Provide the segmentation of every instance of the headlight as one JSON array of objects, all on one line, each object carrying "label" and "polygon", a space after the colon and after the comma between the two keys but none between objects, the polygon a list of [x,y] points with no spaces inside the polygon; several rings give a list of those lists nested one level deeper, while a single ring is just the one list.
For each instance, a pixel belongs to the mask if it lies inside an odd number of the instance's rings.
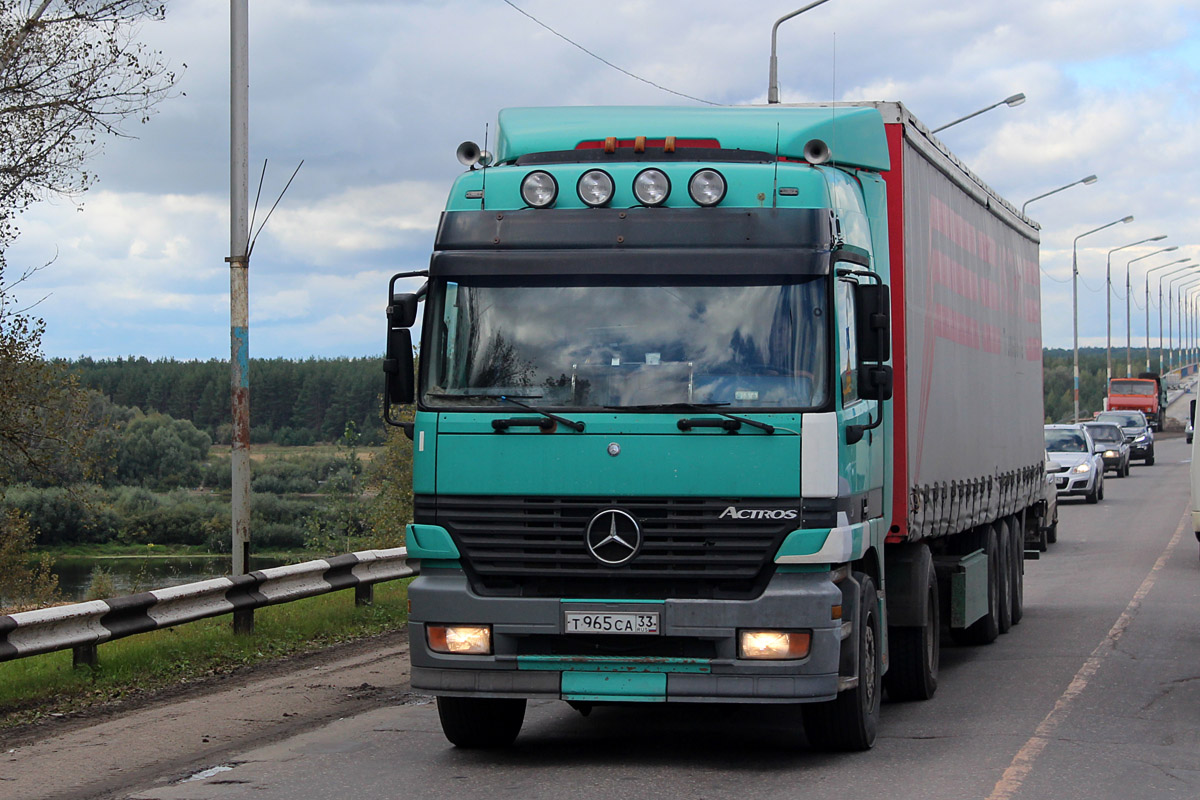
[{"label": "headlight", "polygon": [[803,659],[808,656],[811,640],[811,631],[757,631],[741,631],[739,639],[739,654],[742,659],[771,660]]},{"label": "headlight", "polygon": [[1090,463],[1086,462],[1078,464],[1071,471],[1075,473],[1086,473],[1090,471],[1092,467]]},{"label": "headlight", "polygon": [[611,176],[603,170],[592,169],[582,174],[577,184],[577,193],[582,202],[591,207],[600,207],[609,203],[613,197],[615,185]]},{"label": "headlight", "polygon": [[426,625],[428,646],[435,652],[460,655],[489,655],[492,651],[490,638],[491,632],[490,626],[472,626]]},{"label": "headlight", "polygon": [[535,208],[547,208],[555,202],[558,191],[557,181],[550,173],[540,170],[529,173],[522,181],[520,192],[525,203]]},{"label": "headlight", "polygon": [[1135,439],[1135,443],[1144,443],[1150,440],[1147,434],[1141,434]]},{"label": "headlight", "polygon": [[1118,453],[1112,450],[1107,450],[1102,454],[1106,458],[1113,458],[1117,457]]},{"label": "headlight", "polygon": [[667,175],[658,169],[648,168],[639,173],[634,179],[633,188],[635,196],[639,202],[646,206],[659,206],[663,204],[669,195],[671,187],[670,181]]},{"label": "headlight", "polygon": [[725,196],[727,189],[727,184],[721,173],[711,169],[700,169],[690,178],[688,186],[690,197],[700,206],[709,207],[718,205]]}]

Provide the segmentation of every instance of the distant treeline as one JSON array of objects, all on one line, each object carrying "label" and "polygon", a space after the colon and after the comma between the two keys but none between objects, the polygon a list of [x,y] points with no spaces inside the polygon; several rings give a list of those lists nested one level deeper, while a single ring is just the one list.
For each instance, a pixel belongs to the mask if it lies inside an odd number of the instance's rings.
[{"label": "distant treeline", "polygon": [[[251,409],[251,442],[260,443],[272,442],[284,445],[302,445],[336,441],[353,422],[366,445],[382,443],[384,437],[380,401],[383,379],[380,358],[342,358],[338,359],[252,359],[250,363]],[[230,442],[230,371],[228,361],[178,361],[171,359],[150,360],[143,357],[111,360],[82,359],[66,362],[84,386],[101,392],[117,404],[188,420],[219,444]]]},{"label": "distant treeline", "polygon": [[[295,445],[337,441],[350,421],[362,435],[361,444],[377,444],[383,441],[383,425],[380,414],[382,372],[379,358],[334,359],[252,359],[250,367],[251,397],[251,441]],[[85,386],[100,391],[117,404],[188,420],[219,444],[230,442],[229,362],[214,360],[199,362],[135,358],[96,361],[86,358],[69,363]],[[1071,349],[1043,349],[1044,416],[1047,421],[1062,421],[1073,413],[1073,354]],[[1080,348],[1080,409],[1085,416],[1102,409],[1106,386],[1106,351],[1102,348]],[[1119,377],[1125,375],[1125,351],[1121,348],[1113,350],[1113,375]],[[1145,350],[1134,352],[1133,374],[1144,372]],[[1157,349],[1151,349],[1152,364],[1157,364]]]}]

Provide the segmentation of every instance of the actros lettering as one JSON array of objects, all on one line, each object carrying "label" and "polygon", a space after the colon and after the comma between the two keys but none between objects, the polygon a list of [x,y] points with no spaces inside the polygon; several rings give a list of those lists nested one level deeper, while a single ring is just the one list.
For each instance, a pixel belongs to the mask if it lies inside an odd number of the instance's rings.
[{"label": "actros lettering", "polygon": [[794,509],[740,509],[730,505],[719,515],[719,519],[727,518],[738,519],[797,519],[798,511]]}]

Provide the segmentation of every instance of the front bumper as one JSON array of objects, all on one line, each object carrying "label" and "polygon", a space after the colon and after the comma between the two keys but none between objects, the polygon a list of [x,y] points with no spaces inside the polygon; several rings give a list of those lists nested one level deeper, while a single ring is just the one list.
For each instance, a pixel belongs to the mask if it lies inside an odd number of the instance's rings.
[{"label": "front bumper", "polygon": [[[841,621],[857,619],[853,577],[835,586],[828,572],[776,573],[763,595],[752,601],[693,600],[623,601],[479,596],[472,591],[464,574],[458,569],[423,569],[421,575],[409,586],[412,688],[439,695],[546,698],[585,702],[806,702],[831,700],[839,690],[839,667],[852,626]],[[564,633],[564,611],[658,611],[661,631],[657,636],[585,636]],[[737,635],[743,629],[811,629],[811,648],[807,658],[789,661],[758,661],[738,658]],[[425,634],[425,623],[492,625],[493,655],[484,656],[447,655],[430,651]],[[832,619],[832,608],[842,605],[842,619]]]},{"label": "front bumper", "polygon": [[1054,477],[1057,496],[1085,495],[1090,493],[1094,484],[1095,474],[1091,472],[1085,474],[1067,473],[1061,474]]}]

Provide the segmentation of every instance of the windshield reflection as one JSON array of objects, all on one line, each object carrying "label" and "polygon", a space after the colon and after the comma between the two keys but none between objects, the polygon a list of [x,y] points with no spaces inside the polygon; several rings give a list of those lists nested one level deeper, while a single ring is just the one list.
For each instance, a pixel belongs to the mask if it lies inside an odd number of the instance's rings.
[{"label": "windshield reflection", "polygon": [[679,403],[718,403],[737,408],[810,408],[824,405],[828,396],[827,321],[824,278],[805,278],[795,283],[762,285],[631,285],[501,286],[463,278],[461,282],[434,281],[430,289],[432,327],[423,400],[428,406],[495,405],[500,394],[518,397],[531,405],[565,408],[625,407]]}]

